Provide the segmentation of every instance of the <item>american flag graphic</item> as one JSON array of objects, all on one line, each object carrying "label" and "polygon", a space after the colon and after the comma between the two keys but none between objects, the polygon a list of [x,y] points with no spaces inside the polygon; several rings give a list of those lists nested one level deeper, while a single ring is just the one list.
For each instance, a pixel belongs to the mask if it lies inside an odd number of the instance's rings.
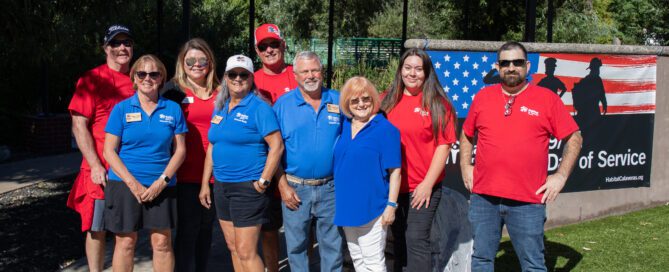
[{"label": "american flag graphic", "polygon": [[[543,80],[553,76],[552,81],[561,86],[556,92],[560,94],[564,91],[561,98],[572,114],[575,114],[574,101],[574,95],[597,92],[591,83],[596,81],[602,83],[594,84],[603,86],[603,90],[599,98],[600,110],[603,110],[603,103],[607,104],[606,114],[639,114],[646,113],[653,114],[655,110],[656,72],[656,56],[580,54],[529,53],[527,58],[531,63],[528,80],[534,84],[539,85],[550,80]],[[456,109],[459,118],[465,118],[469,108],[477,92],[483,87],[500,82],[499,78],[493,64],[498,60],[495,52],[445,51],[428,51],[432,60],[436,74],[444,90]],[[576,99],[593,99],[589,97]]]}]

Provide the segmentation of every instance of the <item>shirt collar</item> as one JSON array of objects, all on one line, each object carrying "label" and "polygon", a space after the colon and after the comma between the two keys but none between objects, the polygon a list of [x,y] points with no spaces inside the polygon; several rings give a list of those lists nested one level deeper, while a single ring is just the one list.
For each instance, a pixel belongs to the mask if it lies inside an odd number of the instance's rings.
[{"label": "shirt collar", "polygon": [[[251,101],[257,96],[252,92],[254,91],[249,91],[249,93],[235,106],[238,107],[244,107],[251,103]],[[232,98],[228,98],[223,109],[227,112],[229,110],[227,110],[229,106],[231,99]]]},{"label": "shirt collar", "polygon": [[[331,90],[325,87],[321,87],[321,105],[331,104],[335,104],[337,103],[333,103],[333,99],[330,93]],[[297,105],[300,106],[306,104],[306,102],[303,97],[301,91],[300,92],[299,88],[300,87],[296,88],[292,91],[294,94],[296,99],[295,100]]]},{"label": "shirt collar", "polygon": [[[138,91],[135,91],[135,93],[130,99],[130,104],[131,106],[141,108],[141,105],[138,96]],[[159,95],[158,98],[156,110],[157,109],[166,107],[166,98],[163,97]]]}]

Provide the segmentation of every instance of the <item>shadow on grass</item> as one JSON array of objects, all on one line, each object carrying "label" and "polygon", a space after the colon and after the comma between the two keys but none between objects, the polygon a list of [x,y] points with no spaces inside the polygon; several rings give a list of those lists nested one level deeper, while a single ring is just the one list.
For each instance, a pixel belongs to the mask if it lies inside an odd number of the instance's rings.
[{"label": "shadow on grass", "polygon": [[[545,260],[548,271],[561,272],[572,271],[583,258],[582,254],[569,246],[549,241],[544,235],[544,243],[546,250]],[[495,259],[495,271],[521,271],[520,265],[516,254],[513,248],[511,241],[506,241],[501,243],[499,249],[503,254]],[[558,265],[558,259],[566,259],[566,264],[562,260]]]}]

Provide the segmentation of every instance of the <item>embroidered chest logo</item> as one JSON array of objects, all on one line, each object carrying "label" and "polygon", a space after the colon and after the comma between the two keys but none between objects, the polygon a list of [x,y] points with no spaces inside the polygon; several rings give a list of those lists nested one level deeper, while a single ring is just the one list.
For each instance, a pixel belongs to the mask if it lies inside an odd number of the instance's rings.
[{"label": "embroidered chest logo", "polygon": [[535,110],[529,108],[525,106],[521,106],[520,109],[520,111],[526,113],[530,116],[539,116],[539,112]]},{"label": "embroidered chest logo", "polygon": [[414,113],[418,113],[422,116],[429,116],[429,112],[424,110],[419,107],[417,107],[414,109]]},{"label": "embroidered chest logo", "polygon": [[249,119],[248,115],[247,115],[240,113],[236,113],[236,114],[233,120],[244,123],[248,123],[248,119]]},{"label": "embroidered chest logo", "polygon": [[172,116],[161,114],[159,116],[160,122],[165,123],[173,124],[174,122],[174,117]]},{"label": "embroidered chest logo", "polygon": [[328,124],[333,125],[339,125],[340,123],[340,118],[336,116],[330,115],[327,116],[328,122]]}]

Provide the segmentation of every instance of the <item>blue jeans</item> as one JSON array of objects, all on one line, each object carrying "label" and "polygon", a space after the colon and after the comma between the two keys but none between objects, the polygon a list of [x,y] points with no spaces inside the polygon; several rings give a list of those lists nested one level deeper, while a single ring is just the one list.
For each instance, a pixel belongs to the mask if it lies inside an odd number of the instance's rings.
[{"label": "blue jeans", "polygon": [[470,198],[470,207],[469,218],[473,228],[474,240],[472,260],[472,271],[494,271],[494,263],[502,232],[502,227],[506,224],[509,235],[515,251],[519,259],[522,271],[547,271],[544,258],[545,249],[543,241],[544,229],[543,229],[546,218],[545,205],[528,203],[484,195],[472,194]]},{"label": "blue jeans", "polygon": [[290,210],[282,202],[284,225],[288,260],[292,272],[309,272],[309,262],[307,254],[307,247],[310,246],[309,241],[312,220],[316,220],[316,233],[320,258],[321,271],[341,271],[343,262],[342,249],[342,236],[337,226],[333,224],[335,209],[335,194],[334,181],[331,180],[325,184],[317,186],[303,185],[287,182],[296,192],[301,201],[298,210]]}]

